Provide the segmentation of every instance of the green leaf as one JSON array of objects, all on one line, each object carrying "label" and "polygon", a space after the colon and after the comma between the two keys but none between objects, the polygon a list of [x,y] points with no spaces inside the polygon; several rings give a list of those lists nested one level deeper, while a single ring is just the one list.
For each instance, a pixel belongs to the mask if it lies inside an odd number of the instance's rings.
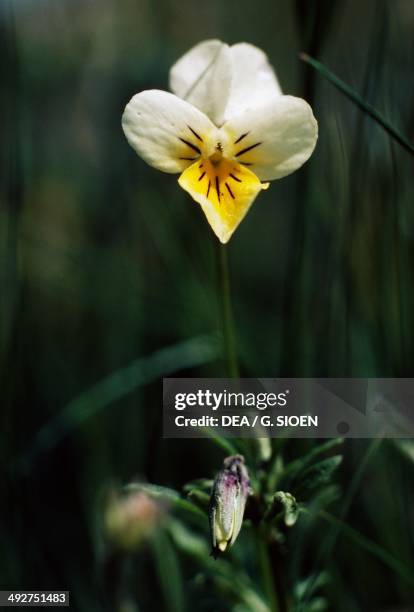
[{"label": "green leaf", "polygon": [[188,490],[187,497],[195,500],[205,507],[209,504],[210,499],[210,495],[203,491],[197,488],[193,488],[193,489]]},{"label": "green leaf", "polygon": [[269,437],[259,437],[255,438],[258,449],[258,453],[261,461],[266,462],[270,460],[272,456],[272,448],[271,441]]},{"label": "green leaf", "polygon": [[404,439],[400,439],[402,440],[395,440],[393,441],[395,445],[406,458],[410,460],[414,463],[414,440]]},{"label": "green leaf", "polygon": [[226,593],[239,600],[239,605],[246,607],[241,609],[252,610],[259,612],[270,612],[270,609],[259,594],[255,590],[249,576],[244,573],[242,569],[234,565],[234,558],[230,563],[228,559],[219,558],[217,561],[210,555],[210,549],[207,543],[188,529],[187,527],[178,521],[171,520],[167,527],[170,531],[173,540],[176,546],[183,552],[196,559],[202,565],[204,569],[211,577],[215,584],[217,589]]},{"label": "green leaf", "polygon": [[319,486],[328,483],[332,477],[334,471],[338,468],[342,461],[342,455],[335,455],[319,462],[311,466],[303,472],[302,479],[297,488],[299,490],[309,492],[315,489]]},{"label": "green leaf", "polygon": [[181,612],[184,608],[184,594],[183,581],[180,568],[179,560],[175,550],[171,543],[167,533],[162,530],[157,530],[151,539],[154,561],[157,568],[157,572],[161,587],[165,604],[165,610],[169,612]]},{"label": "green leaf", "polygon": [[168,522],[167,527],[176,546],[185,553],[196,558],[208,558],[210,553],[210,547],[207,540],[195,534],[191,531],[178,520],[171,518]]},{"label": "green leaf", "polygon": [[294,587],[294,597],[296,602],[301,602],[305,596],[312,596],[317,590],[321,588],[327,584],[329,580],[329,576],[326,571],[322,571],[318,574],[309,576],[304,579],[299,581]]},{"label": "green leaf", "polygon": [[327,441],[314,447],[305,455],[293,461],[287,465],[284,471],[283,478],[289,476],[290,480],[294,478],[309,466],[319,456],[344,443],[344,438],[335,438]]},{"label": "green leaf", "polygon": [[328,609],[328,603],[326,599],[322,597],[318,597],[313,599],[312,599],[308,605],[307,612],[323,612]]},{"label": "green leaf", "polygon": [[285,472],[282,455],[278,453],[276,453],[273,460],[270,468],[268,472],[267,481],[267,491],[270,492],[274,491],[279,481],[283,476]]},{"label": "green leaf", "polygon": [[366,113],[377,123],[395,140],[405,149],[412,154],[414,154],[414,145],[403,135],[376,109],[369,103],[362,99],[362,97],[352,88],[340,79],[320,62],[311,57],[305,53],[301,53],[299,57],[305,62],[316,70],[330,82],[359,108]]},{"label": "green leaf", "polygon": [[289,527],[293,526],[296,522],[299,515],[299,507],[295,498],[291,493],[279,491],[275,494],[273,499],[275,504],[282,504],[284,511],[284,519],[285,525]]},{"label": "green leaf", "polygon": [[211,492],[213,485],[214,480],[208,479],[197,479],[193,481],[184,485],[183,490],[186,494],[188,499],[194,500],[200,503],[203,508],[207,509],[210,500]]},{"label": "green leaf", "polygon": [[341,487],[336,484],[330,484],[321,488],[311,496],[313,497],[308,501],[307,507],[312,507],[312,509],[323,509],[321,508],[331,505],[335,501],[339,499],[342,495],[342,491]]},{"label": "green leaf", "polygon": [[197,506],[187,499],[181,497],[179,493],[172,489],[158,485],[139,483],[132,483],[124,487],[125,492],[142,491],[155,498],[163,499],[168,503],[175,508],[183,510],[189,513],[199,521],[202,520],[206,527],[207,525],[207,515]]},{"label": "green leaf", "polygon": [[[343,497],[341,505],[340,518],[333,526],[331,531],[328,530],[325,536],[323,546],[316,564],[322,568],[332,553],[344,519],[349,509],[367,468],[383,442],[381,438],[377,438],[372,440],[368,447],[353,476]],[[313,494],[305,511],[311,516],[316,518],[323,507],[329,504],[338,496],[339,490],[337,486],[333,485],[329,485],[320,490],[315,494]]]},{"label": "green leaf", "polygon": [[217,435],[213,428],[207,427],[203,427],[202,430],[204,435],[214,442],[215,444],[223,450],[229,455],[234,455],[239,453],[235,445],[227,439]]},{"label": "green leaf", "polygon": [[205,490],[209,490],[210,491],[212,487],[214,482],[213,479],[199,478],[186,483],[183,487],[183,490],[188,493],[189,492],[193,489],[196,488],[205,491]]},{"label": "green leaf", "polygon": [[414,570],[399,559],[394,556],[375,542],[369,539],[364,535],[344,522],[338,519],[326,511],[319,511],[318,515],[322,518],[335,526],[336,528],[359,546],[380,560],[393,571],[410,584],[414,586]]},{"label": "green leaf", "polygon": [[50,419],[36,435],[29,450],[21,460],[22,469],[28,469],[31,463],[38,453],[50,451],[65,436],[100,411],[141,387],[180,370],[204,364],[215,360],[219,353],[219,348],[215,338],[208,336],[199,336],[159,350],[148,356],[138,358],[129,365],[110,374],[78,395],[60,412]]}]

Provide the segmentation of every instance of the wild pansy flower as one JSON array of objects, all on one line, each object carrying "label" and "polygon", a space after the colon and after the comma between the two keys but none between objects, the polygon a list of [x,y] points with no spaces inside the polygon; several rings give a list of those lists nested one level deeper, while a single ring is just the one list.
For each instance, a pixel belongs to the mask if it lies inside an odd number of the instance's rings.
[{"label": "wild pansy flower", "polygon": [[234,455],[224,459],[223,468],[217,475],[214,482],[210,501],[209,516],[213,550],[213,554],[217,555],[219,551],[224,552],[228,546],[233,544],[239,534],[242,524],[246,502],[250,492],[250,480],[243,456],[239,455]]},{"label": "wild pansy flower", "polygon": [[282,94],[277,78],[265,54],[259,49],[245,42],[230,46],[217,40],[207,40],[195,46],[174,64],[170,72],[170,87],[173,93],[156,90],[144,91],[134,96],[125,108],[122,120],[123,129],[130,144],[149,165],[168,173],[180,173],[179,183],[201,206],[214,232],[222,243],[226,243],[246,214],[259,192],[269,186],[268,181],[282,178],[299,168],[312,154],[317,138],[317,124],[310,107],[303,99]]}]

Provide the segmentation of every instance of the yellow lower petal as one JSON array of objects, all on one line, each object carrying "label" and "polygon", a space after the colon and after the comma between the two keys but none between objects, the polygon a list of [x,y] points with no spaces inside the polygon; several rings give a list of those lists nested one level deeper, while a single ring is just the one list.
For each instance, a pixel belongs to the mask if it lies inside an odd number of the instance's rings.
[{"label": "yellow lower petal", "polygon": [[221,242],[226,243],[246,214],[259,192],[268,187],[268,183],[262,184],[255,174],[240,164],[222,158],[217,161],[212,161],[208,159],[200,159],[185,170],[181,175],[178,181],[181,187],[187,191],[201,206],[211,227]]}]

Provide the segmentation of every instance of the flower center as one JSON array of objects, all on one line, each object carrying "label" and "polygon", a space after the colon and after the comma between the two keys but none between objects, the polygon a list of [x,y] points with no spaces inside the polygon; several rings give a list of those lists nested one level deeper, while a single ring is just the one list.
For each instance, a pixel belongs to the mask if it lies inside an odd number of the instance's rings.
[{"label": "flower center", "polygon": [[208,159],[209,159],[211,163],[215,166],[218,166],[223,158],[223,155],[222,146],[220,142],[216,144],[215,152],[211,155],[210,155]]}]

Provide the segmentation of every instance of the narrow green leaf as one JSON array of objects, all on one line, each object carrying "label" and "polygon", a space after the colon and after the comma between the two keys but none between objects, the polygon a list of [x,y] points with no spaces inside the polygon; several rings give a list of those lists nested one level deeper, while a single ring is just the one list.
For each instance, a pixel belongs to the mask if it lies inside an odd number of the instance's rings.
[{"label": "narrow green leaf", "polygon": [[152,538],[152,550],[165,605],[165,610],[169,612],[181,612],[184,608],[184,592],[183,581],[178,556],[166,532],[159,529]]},{"label": "narrow green leaf", "polygon": [[299,515],[299,507],[295,498],[291,493],[280,491],[275,493],[273,500],[275,506],[276,505],[281,504],[283,507],[284,519],[285,525],[289,527],[293,526],[296,522]]},{"label": "narrow green leaf", "polygon": [[171,518],[170,519],[167,524],[167,528],[169,531],[174,542],[178,549],[199,560],[209,559],[210,551],[208,540],[197,535],[191,531],[178,520]]},{"label": "narrow green leaf", "polygon": [[285,472],[282,455],[278,453],[280,452],[275,452],[270,468],[268,470],[267,483],[267,490],[269,493],[273,492],[276,488],[280,479],[284,476]]},{"label": "narrow green leaf", "polygon": [[49,420],[41,430],[37,433],[29,450],[21,461],[22,466],[27,469],[39,452],[48,452],[65,436],[101,410],[112,404],[140,387],[185,368],[193,367],[210,362],[217,358],[219,351],[218,345],[214,338],[207,336],[200,336],[156,351],[150,355],[137,359],[127,366],[112,373],[87,389],[75,398],[61,411]]},{"label": "narrow green leaf", "polygon": [[218,590],[223,591],[227,594],[231,593],[233,598],[242,603],[250,610],[257,612],[271,612],[269,607],[255,590],[254,586],[248,575],[244,573],[240,566],[235,565],[234,558],[229,557],[225,559],[221,558],[215,560],[210,554],[210,548],[207,543],[191,531],[179,521],[170,520],[167,527],[177,548],[197,560],[203,566],[204,570],[215,584]]},{"label": "narrow green leaf", "polygon": [[359,108],[366,113],[375,121],[393,138],[405,149],[412,154],[414,154],[414,145],[403,135],[377,110],[369,103],[362,99],[360,95],[352,88],[340,79],[321,63],[305,53],[300,53],[299,58],[311,66],[330,82]]},{"label": "narrow green leaf", "polygon": [[283,477],[289,476],[291,480],[298,475],[303,470],[309,466],[316,458],[325,453],[326,453],[336,446],[343,444],[344,440],[343,438],[335,438],[327,441],[314,447],[305,455],[289,463],[284,470]]},{"label": "narrow green leaf", "polygon": [[205,491],[205,490],[209,490],[210,491],[213,485],[213,479],[199,478],[186,483],[183,487],[184,492],[188,492],[195,488]]},{"label": "narrow green leaf", "polygon": [[206,493],[206,492],[196,488],[192,488],[194,489],[190,489],[187,495],[188,498],[193,499],[199,502],[204,507],[206,507],[209,503],[210,499],[210,495]]},{"label": "narrow green leaf", "polygon": [[294,587],[294,597],[297,602],[301,602],[305,595],[309,596],[313,596],[317,591],[319,589],[325,586],[329,581],[329,573],[326,571],[321,571],[320,573],[310,576],[297,582]]},{"label": "narrow green leaf", "polygon": [[334,472],[338,467],[342,461],[342,455],[335,455],[319,462],[309,467],[303,474],[301,482],[299,483],[298,490],[308,492],[323,484],[326,484],[331,478]]},{"label": "narrow green leaf", "polygon": [[229,455],[233,455],[238,454],[237,448],[227,439],[217,435],[213,429],[209,427],[204,427],[206,428],[202,428],[204,435],[205,435]]},{"label": "narrow green leaf", "polygon": [[153,497],[163,499],[177,509],[181,509],[186,511],[197,517],[198,520],[202,519],[203,523],[207,524],[207,517],[205,512],[204,512],[197,506],[187,499],[181,497],[179,493],[172,489],[158,485],[139,483],[131,483],[125,487],[125,492],[142,491]]},{"label": "narrow green leaf", "polygon": [[408,459],[413,462],[414,462],[414,440],[402,439],[400,440],[398,439],[393,441],[394,444],[399,451]]},{"label": "narrow green leaf", "polygon": [[271,441],[269,437],[257,437],[255,439],[257,446],[258,450],[258,454],[261,460],[265,462],[270,460],[272,455],[272,448]]},{"label": "narrow green leaf", "polygon": [[369,539],[361,533],[344,522],[339,520],[328,512],[322,510],[318,512],[319,516],[328,522],[334,525],[338,530],[351,539],[362,548],[379,559],[393,571],[405,580],[405,581],[414,586],[414,573],[413,569],[408,567],[400,560],[396,558],[390,553],[382,547]]},{"label": "narrow green leaf", "polygon": [[[326,534],[323,545],[317,559],[316,566],[322,568],[334,549],[335,544],[340,531],[339,527],[345,518],[368,466],[382,444],[382,439],[378,438],[372,440],[365,453],[363,458],[353,476],[343,499],[341,506],[340,519],[333,525],[333,529]],[[329,485],[312,497],[312,504],[308,507],[313,516],[318,516],[318,512],[322,510],[322,506],[327,505],[333,501],[338,495],[339,491],[337,487]]]}]

